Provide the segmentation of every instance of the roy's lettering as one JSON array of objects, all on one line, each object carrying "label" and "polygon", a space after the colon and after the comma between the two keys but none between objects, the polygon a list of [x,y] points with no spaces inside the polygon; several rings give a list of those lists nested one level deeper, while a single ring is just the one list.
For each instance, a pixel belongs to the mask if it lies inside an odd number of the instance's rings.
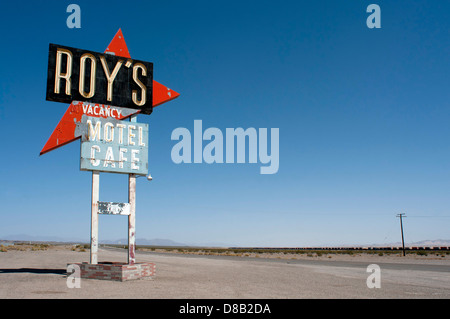
[{"label": "roy's lettering", "polygon": [[135,60],[113,55],[50,44],[49,50],[46,100],[69,103],[75,100],[135,109],[139,109],[144,114],[152,113],[153,79],[153,63]]}]

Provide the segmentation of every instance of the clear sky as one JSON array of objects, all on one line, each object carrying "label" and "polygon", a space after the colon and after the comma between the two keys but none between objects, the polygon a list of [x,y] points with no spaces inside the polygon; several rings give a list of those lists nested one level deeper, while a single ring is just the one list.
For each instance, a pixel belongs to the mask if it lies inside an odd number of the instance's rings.
[{"label": "clear sky", "polygon": [[[138,178],[136,228],[138,238],[165,238],[184,243],[222,243],[245,246],[309,246],[384,243],[401,241],[398,213],[407,213],[404,223],[406,242],[434,239],[450,239],[450,59],[450,1],[366,1],[358,0],[278,1],[87,1],[68,1],[2,1],[0,5],[1,25],[0,130],[2,138],[0,162],[0,237],[14,234],[89,239],[91,172],[79,171],[80,145],[77,141],[41,156],[39,152],[69,105],[45,100],[49,42],[103,53],[118,29],[122,30],[132,58],[154,63],[154,79],[180,93],[180,98],[155,108],[150,116],[138,115],[138,122],[149,123],[149,167],[154,181]],[[193,132],[194,120],[202,120],[203,128],[279,128],[279,171],[272,175],[259,174],[260,164],[176,164],[171,160],[172,131],[181,126]],[[127,202],[127,175],[101,173],[100,178],[100,201]],[[122,216],[100,216],[99,239],[127,238],[127,219]],[[66,8],[73,2],[81,7],[81,29],[68,29]],[[377,3],[381,10],[381,29],[368,29],[366,6]]]}]

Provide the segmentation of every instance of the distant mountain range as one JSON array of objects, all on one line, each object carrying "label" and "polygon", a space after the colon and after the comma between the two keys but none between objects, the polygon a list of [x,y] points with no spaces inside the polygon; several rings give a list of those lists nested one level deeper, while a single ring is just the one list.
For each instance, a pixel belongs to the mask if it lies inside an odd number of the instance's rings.
[{"label": "distant mountain range", "polygon": [[[76,243],[89,243],[89,239],[71,238],[65,238],[54,236],[34,236],[23,234],[17,234],[15,235],[0,236],[0,241],[13,241],[46,242]],[[222,243],[187,244],[178,242],[168,239],[154,239],[136,238],[136,245],[168,246],[196,246],[219,247],[226,247],[233,246]],[[128,239],[124,239],[110,240],[100,240],[100,244],[121,244],[125,245],[128,244]]]},{"label": "distant mountain range", "polygon": [[[136,244],[138,245],[142,245],[163,246],[187,246],[187,245],[183,243],[179,243],[172,240],[166,239],[151,239],[137,238],[136,240]],[[128,244],[128,239],[120,239],[116,240],[105,240],[99,242],[102,244],[124,244],[124,245]]]},{"label": "distant mountain range", "polygon": [[[54,236],[33,236],[22,234],[18,234],[16,235],[0,236],[0,240],[11,241],[21,241],[44,242],[56,242],[79,243],[88,243],[89,240],[77,238],[65,238]],[[150,240],[141,238],[137,238],[135,242],[139,245],[144,245],[167,246],[188,246],[184,243],[180,243],[167,239],[152,239]],[[100,240],[100,244],[127,244],[129,240],[125,239],[120,239],[116,240]]]},{"label": "distant mountain range", "polygon": [[0,240],[8,241],[21,241],[42,242],[65,242],[84,243],[88,241],[78,238],[63,238],[55,236],[35,236],[23,234],[14,234],[16,235],[0,236]]},{"label": "distant mountain range", "polygon": [[[415,242],[409,243],[405,243],[405,247],[418,246],[418,247],[443,246],[450,246],[450,240],[436,239],[438,240],[426,240]],[[402,246],[402,242],[395,242],[397,243],[383,244],[379,244],[369,245],[374,247],[381,246]]]},{"label": "distant mountain range", "polygon": [[[65,238],[54,236],[34,236],[23,234],[18,234],[16,235],[0,236],[0,241],[19,241],[42,242],[83,243],[89,243],[89,240],[77,238]],[[182,243],[167,239],[153,239],[137,238],[136,241],[137,245],[166,246],[188,246],[211,247],[239,247],[239,245],[235,245],[223,243],[213,243],[209,242],[193,244],[194,243]],[[450,239],[437,239],[435,240],[425,240],[411,243],[409,242],[405,243],[405,247],[418,246],[424,247],[429,246],[450,246]],[[394,247],[401,246],[401,242],[394,243],[359,245],[339,245],[342,247],[389,247],[393,246]],[[126,239],[119,239],[117,240],[101,240],[100,244],[121,244],[126,245],[129,241]],[[327,247],[332,247],[337,245],[330,245]],[[298,247],[302,247],[300,244]]]}]

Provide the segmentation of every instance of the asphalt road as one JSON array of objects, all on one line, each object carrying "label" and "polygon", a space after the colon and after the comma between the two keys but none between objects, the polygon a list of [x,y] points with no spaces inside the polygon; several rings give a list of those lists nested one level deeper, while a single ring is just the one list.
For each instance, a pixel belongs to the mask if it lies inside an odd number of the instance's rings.
[{"label": "asphalt road", "polygon": [[[211,259],[234,260],[244,261],[271,262],[285,264],[296,264],[306,266],[322,266],[344,268],[356,268],[358,269],[365,268],[369,265],[367,261],[352,261],[348,260],[344,261],[338,260],[327,260],[305,259],[292,259],[262,258],[258,258],[242,256],[209,255],[208,255],[185,254],[184,257],[189,258],[204,258]],[[442,264],[425,264],[409,263],[406,261],[402,263],[376,262],[381,269],[390,270],[395,270],[399,271],[403,270],[416,271],[421,271],[444,272],[450,273],[450,265]],[[157,252],[140,251],[139,253],[144,255],[148,254],[152,256],[180,256],[180,254],[167,252],[163,253]],[[121,249],[107,247],[103,249],[114,251],[121,251]]]}]

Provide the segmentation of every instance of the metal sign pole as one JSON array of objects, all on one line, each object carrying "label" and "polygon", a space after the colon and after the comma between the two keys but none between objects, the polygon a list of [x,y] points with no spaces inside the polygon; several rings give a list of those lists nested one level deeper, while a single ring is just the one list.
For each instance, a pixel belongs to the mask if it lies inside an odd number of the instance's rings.
[{"label": "metal sign pole", "polygon": [[135,262],[135,245],[136,241],[135,236],[135,218],[136,196],[136,174],[130,174],[128,179],[129,183],[129,195],[130,213],[128,216],[128,264],[133,265]]},{"label": "metal sign pole", "polygon": [[[135,233],[135,221],[136,199],[136,174],[129,174],[128,181],[128,198],[130,206],[130,213],[128,216],[128,264],[134,265],[135,261],[135,248],[136,244]],[[133,116],[130,118],[130,122],[137,122],[137,116]]]},{"label": "metal sign pole", "polygon": [[99,171],[92,171],[92,186],[91,209],[91,229],[90,252],[90,264],[97,264],[98,260],[98,212],[99,190]]}]

